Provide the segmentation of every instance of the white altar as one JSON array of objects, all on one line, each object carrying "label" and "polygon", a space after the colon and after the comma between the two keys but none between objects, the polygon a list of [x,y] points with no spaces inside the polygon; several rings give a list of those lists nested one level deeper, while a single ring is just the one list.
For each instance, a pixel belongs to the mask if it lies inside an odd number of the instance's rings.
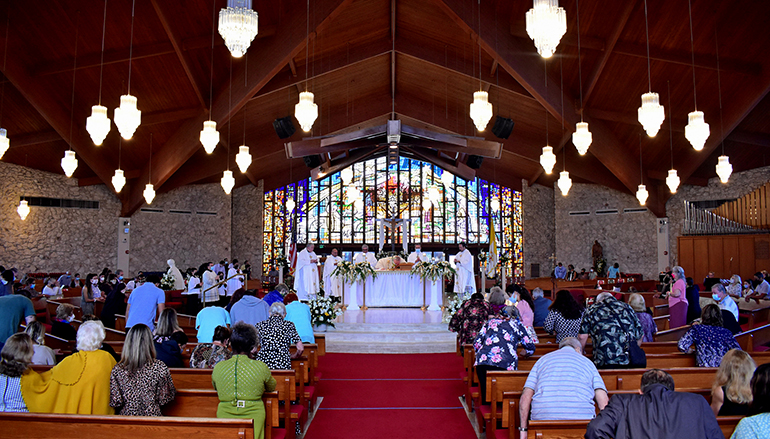
[{"label": "white altar", "polygon": [[[425,304],[431,310],[440,309],[442,296],[440,292],[442,282],[425,282],[417,275],[413,275],[408,271],[378,271],[375,279],[368,277],[365,283],[357,282],[352,284],[346,283],[344,287],[345,304],[356,305],[362,307],[421,307]],[[350,295],[355,291],[355,299]]]}]

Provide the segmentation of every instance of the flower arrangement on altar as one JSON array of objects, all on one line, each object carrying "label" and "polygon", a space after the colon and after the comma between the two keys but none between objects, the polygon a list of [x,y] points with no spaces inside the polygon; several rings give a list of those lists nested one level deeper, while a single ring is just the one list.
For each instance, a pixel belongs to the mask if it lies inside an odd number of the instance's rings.
[{"label": "flower arrangement on altar", "polygon": [[346,282],[351,283],[359,281],[364,281],[369,277],[376,278],[377,273],[368,262],[353,263],[348,261],[340,261],[331,276],[338,276],[343,278]]},{"label": "flower arrangement on altar", "polygon": [[488,258],[488,254],[482,250],[478,255],[477,257],[480,263],[482,264],[486,262]]},{"label": "flower arrangement on altar", "polygon": [[284,267],[288,267],[289,265],[288,259],[281,253],[281,254],[274,259],[274,263],[276,267],[280,267],[280,266]]},{"label": "flower arrangement on altar", "polygon": [[335,326],[334,321],[342,312],[341,308],[336,308],[331,297],[319,294],[314,299],[309,302],[310,311],[311,311],[312,324],[316,326],[320,325]]},{"label": "flower arrangement on altar", "polygon": [[423,281],[428,280],[434,282],[447,276],[454,276],[456,273],[455,269],[446,261],[441,261],[433,260],[431,261],[422,261],[415,264],[411,270],[411,274],[419,276]]},{"label": "flower arrangement on altar", "polygon": [[161,278],[160,287],[161,289],[165,291],[169,291],[174,289],[175,281],[174,276],[169,272],[168,272],[164,274],[165,275]]},{"label": "flower arrangement on altar", "polygon": [[508,264],[512,259],[509,253],[505,252],[500,254],[499,262],[500,266],[507,266]]},{"label": "flower arrangement on altar", "polygon": [[457,294],[453,293],[448,293],[447,302],[444,314],[442,320],[443,323],[449,323],[449,322],[457,311],[459,310],[462,304],[462,301]]},{"label": "flower arrangement on altar", "polygon": [[385,258],[397,256],[399,256],[405,263],[408,259],[408,255],[402,251],[381,251],[375,255],[378,260]]}]

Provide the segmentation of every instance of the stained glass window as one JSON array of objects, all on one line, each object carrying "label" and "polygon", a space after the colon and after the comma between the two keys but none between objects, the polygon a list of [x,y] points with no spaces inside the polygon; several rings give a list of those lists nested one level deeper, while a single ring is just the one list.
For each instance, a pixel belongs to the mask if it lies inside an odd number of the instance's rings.
[{"label": "stained glass window", "polygon": [[[397,164],[388,164],[385,156],[353,164],[354,180],[349,184],[360,191],[362,203],[354,203],[348,197],[348,187],[343,184],[339,172],[317,181],[306,179],[264,194],[264,272],[269,271],[276,257],[287,253],[294,232],[299,248],[308,242],[318,242],[324,244],[375,244],[379,242],[377,218],[398,218],[410,220],[410,242],[454,244],[464,241],[470,246],[486,248],[490,241],[490,233],[494,230],[499,253],[509,256],[508,269],[509,276],[514,267],[523,267],[523,254],[521,196],[520,192],[477,178],[468,182],[455,176],[446,186],[441,179],[444,170],[429,163],[402,157]],[[292,212],[287,212],[286,201],[292,197],[297,205]],[[493,212],[491,205],[493,197],[500,201],[500,209]]]}]

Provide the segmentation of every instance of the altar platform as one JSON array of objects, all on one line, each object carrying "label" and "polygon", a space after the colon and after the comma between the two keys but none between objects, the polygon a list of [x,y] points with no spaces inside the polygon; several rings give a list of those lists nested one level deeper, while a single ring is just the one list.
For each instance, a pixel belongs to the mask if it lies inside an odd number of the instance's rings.
[{"label": "altar platform", "polygon": [[455,334],[449,331],[446,323],[442,323],[442,311],[424,311],[418,308],[369,308],[368,310],[346,311],[337,319],[336,328],[331,328],[326,334],[326,352],[347,353],[446,353],[456,351]]}]

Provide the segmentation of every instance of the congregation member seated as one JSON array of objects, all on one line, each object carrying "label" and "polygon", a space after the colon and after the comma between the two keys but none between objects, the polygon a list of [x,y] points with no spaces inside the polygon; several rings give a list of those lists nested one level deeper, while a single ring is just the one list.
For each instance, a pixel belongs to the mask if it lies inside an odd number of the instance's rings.
[{"label": "congregation member seated", "polygon": [[163,362],[169,367],[183,367],[182,352],[185,348],[188,341],[188,337],[178,324],[177,315],[176,311],[171,308],[165,308],[158,319],[158,325],[154,333],[154,347],[157,359]]},{"label": "congregation member seated", "polygon": [[133,326],[127,334],[122,353],[120,362],[112,369],[110,377],[110,406],[115,409],[116,414],[128,416],[162,416],[161,407],[172,401],[175,396],[175,389],[169,369],[163,362],[156,358],[152,332],[145,324],[138,324]]},{"label": "congregation member seated", "polygon": [[734,349],[727,352],[723,357],[712,386],[712,398],[711,407],[716,416],[744,416],[748,414],[749,404],[752,400],[751,386],[750,381],[756,368],[756,364],[749,354],[741,350]]},{"label": "congregation member seated", "polygon": [[671,439],[723,439],[724,437],[718,423],[705,398],[695,393],[675,392],[675,385],[672,377],[665,371],[658,369],[650,369],[644,373],[641,379],[640,394],[621,394],[613,396],[606,407],[589,423],[585,436],[586,439],[623,439],[642,438]]},{"label": "congregation member seated", "polygon": [[70,341],[75,341],[77,336],[77,330],[70,324],[74,319],[74,306],[67,303],[65,303],[58,306],[56,310],[56,317],[53,319],[52,324],[51,335]]},{"label": "congregation member seated", "polygon": [[[529,337],[526,329],[519,318],[517,308],[511,307],[510,311],[511,317],[506,316],[503,310],[506,298],[505,294],[500,288],[490,292],[489,301],[493,312],[480,330],[478,335],[473,344],[475,352],[475,367],[480,383],[486,383],[486,375],[488,371],[507,370],[518,370],[518,354],[516,349],[520,343],[525,350],[525,358],[535,353],[535,345]],[[481,402],[486,402],[486,385],[480,385]],[[513,349],[508,348],[513,345]]]},{"label": "congregation member seated", "polygon": [[527,289],[522,286],[517,285],[513,285],[510,297],[510,301],[514,304],[518,311],[522,322],[529,336],[533,343],[538,343],[539,341],[534,328],[534,302]]},{"label": "congregation member seated", "polygon": [[229,326],[231,323],[231,318],[230,313],[226,311],[223,307],[215,306],[206,306],[197,314],[196,319],[197,339],[199,343],[211,343],[213,339],[213,335],[214,331],[217,326]]},{"label": "congregation member seated", "polygon": [[33,371],[22,376],[21,386],[26,404],[31,412],[46,413],[79,414],[109,415],[115,412],[109,404],[110,398],[110,390],[109,385],[111,372],[116,363],[115,359],[108,353],[99,349],[105,337],[105,331],[100,322],[96,321],[83,322],[77,332],[77,347],[78,351],[67,357],[48,371],[38,374]]},{"label": "congregation member seated", "polygon": [[232,354],[229,348],[231,333],[230,329],[225,326],[217,326],[215,329],[212,343],[199,343],[191,354],[190,363],[190,368],[213,368],[217,363],[231,358]]},{"label": "congregation member seated", "polygon": [[27,370],[32,361],[34,350],[32,341],[29,335],[25,333],[17,333],[8,338],[0,353],[0,404],[0,412],[28,412],[21,390],[21,377]]},{"label": "congregation member seated", "polygon": [[61,288],[57,280],[51,277],[46,280],[45,286],[42,291],[42,294],[47,297],[59,296],[61,293]]},{"label": "congregation member seated", "polygon": [[722,316],[718,306],[710,304],[703,308],[700,324],[693,325],[680,339],[678,343],[678,349],[682,352],[691,353],[696,352],[696,367],[719,367],[724,354],[731,349],[741,349],[730,330],[723,327]]},{"label": "congregation member seated", "polygon": [[651,314],[647,312],[645,301],[642,295],[635,293],[630,296],[628,303],[634,311],[637,317],[642,325],[644,334],[642,342],[654,342],[654,335],[658,330]]},{"label": "congregation member seated", "polygon": [[126,290],[126,286],[121,280],[120,282],[115,274],[109,274],[109,282],[111,286],[111,290],[107,295],[100,315],[100,319],[107,328],[115,329],[115,314],[125,315],[127,305],[125,292]]},{"label": "congregation member seated", "polygon": [[579,333],[580,325],[584,311],[580,303],[576,301],[569,291],[565,290],[559,290],[556,295],[554,301],[550,306],[548,314],[543,325],[544,330],[550,334],[556,334],[556,342],[559,343],[567,337],[577,337]]},{"label": "congregation member seated", "polygon": [[713,300],[716,302],[720,309],[728,311],[731,313],[736,321],[737,322],[739,318],[739,311],[738,307],[736,303],[732,298],[728,296],[725,287],[720,283],[714,285],[711,289],[712,295]]},{"label": "congregation member seated", "polygon": [[228,312],[232,312],[232,307],[237,303],[243,298],[246,291],[244,288],[238,288],[230,297],[230,299],[228,303],[225,307],[225,308]]},{"label": "congregation member seated", "polygon": [[542,327],[547,316],[549,312],[549,308],[552,303],[550,299],[545,298],[543,290],[539,287],[537,287],[532,290],[532,295],[534,303],[534,318],[533,325],[536,327]]},{"label": "congregation member seated", "polygon": [[592,338],[593,348],[593,361],[598,369],[619,368],[629,367],[630,360],[629,349],[629,343],[641,342],[643,335],[643,328],[633,309],[629,305],[618,300],[610,292],[603,292],[598,295],[595,303],[586,310],[580,325],[578,337],[584,347],[589,334]]},{"label": "congregation member seated", "polygon": [[569,281],[573,281],[577,279],[577,273],[574,268],[573,264],[569,264],[568,267],[567,272],[565,276],[565,280]]},{"label": "congregation member seated", "polygon": [[269,292],[263,299],[267,304],[269,306],[277,302],[283,302],[284,296],[290,292],[289,288],[284,284],[278,284],[273,291]]},{"label": "congregation member seated", "polygon": [[285,319],[295,325],[296,330],[299,335],[302,342],[313,344],[315,343],[315,337],[313,332],[312,317],[309,305],[300,302],[296,294],[290,293],[284,298],[284,302],[286,310],[286,314]]},{"label": "congregation member seated", "polygon": [[714,272],[709,272],[705,278],[703,284],[706,291],[710,290],[715,284],[720,283],[720,279],[716,277]]},{"label": "congregation member seated", "polygon": [[269,305],[265,300],[257,298],[255,290],[251,289],[249,290],[243,290],[241,299],[234,304],[230,310],[231,321],[234,323],[241,321],[251,325],[255,325],[259,322],[266,320],[269,315]]},{"label": "congregation member seated", "polygon": [[615,262],[608,270],[607,275],[608,278],[613,279],[618,278],[620,275],[619,263]]},{"label": "congregation member seated", "polygon": [[[115,361],[119,361],[120,357],[115,351],[113,347],[109,344],[103,342],[99,348],[99,349],[104,351],[112,355]],[[92,315],[83,315],[82,318],[82,322],[92,321],[96,322],[104,331],[105,328],[103,324],[96,316]],[[76,353],[77,349],[76,347],[75,351]]]},{"label": "congregation member seated", "polygon": [[732,275],[728,284],[726,287],[726,290],[729,296],[739,299],[742,297],[743,288],[742,287],[742,281],[740,276],[736,274]]},{"label": "congregation member seated", "polygon": [[763,364],[757,368],[751,380],[752,396],[752,401],[749,408],[749,416],[742,419],[737,426],[730,439],[766,439],[770,430],[770,364]]},{"label": "congregation member seated", "polygon": [[691,324],[696,319],[700,318],[701,313],[699,289],[698,285],[694,285],[692,277],[686,277],[686,296],[688,304],[687,313],[687,324]]},{"label": "congregation member seated", "polygon": [[458,341],[461,345],[473,343],[479,331],[486,321],[491,313],[490,307],[481,292],[476,292],[471,295],[470,299],[465,301],[451,319],[448,326],[449,330],[458,334]]},{"label": "congregation member seated", "polygon": [[770,298],[770,286],[764,276],[763,272],[757,272],[754,276],[754,284],[753,293],[746,296],[745,300],[748,302],[753,299],[758,303],[760,299],[766,299]]},{"label": "congregation member seated", "polygon": [[[257,323],[256,328],[260,349],[256,356],[256,359],[266,364],[270,370],[287,370],[291,369],[291,363],[290,344],[296,344],[296,357],[301,356],[304,351],[304,347],[295,326],[292,322],[285,320],[286,312],[286,308],[283,303],[277,302],[270,306],[270,316],[267,320]],[[233,344],[231,335],[231,346]]]},{"label": "congregation member seated", "polygon": [[254,439],[264,439],[265,411],[262,396],[264,392],[274,391],[276,387],[276,382],[272,375],[269,367],[264,362],[250,359],[251,352],[256,348],[258,336],[254,326],[240,322],[234,325],[230,341],[234,354],[232,358],[219,362],[214,368],[212,375],[213,385],[217,392],[219,400],[217,411],[217,418],[242,418],[254,420]]},{"label": "congregation member seated", "polygon": [[567,337],[559,345],[559,349],[545,355],[534,364],[526,380],[520,400],[519,411],[521,422],[520,432],[527,432],[527,420],[571,420],[594,419],[597,407],[601,410],[608,404],[608,393],[603,380],[593,363],[582,354],[582,346],[575,337]]},{"label": "congregation member seated", "polygon": [[585,271],[587,270],[585,268],[581,268],[581,272],[578,275],[577,279],[582,280],[588,280],[589,278],[589,273]]},{"label": "congregation member seated", "polygon": [[41,322],[34,321],[27,325],[25,332],[29,335],[33,343],[33,348],[34,352],[31,363],[37,365],[56,365],[56,356],[54,350],[45,345],[45,327]]}]

